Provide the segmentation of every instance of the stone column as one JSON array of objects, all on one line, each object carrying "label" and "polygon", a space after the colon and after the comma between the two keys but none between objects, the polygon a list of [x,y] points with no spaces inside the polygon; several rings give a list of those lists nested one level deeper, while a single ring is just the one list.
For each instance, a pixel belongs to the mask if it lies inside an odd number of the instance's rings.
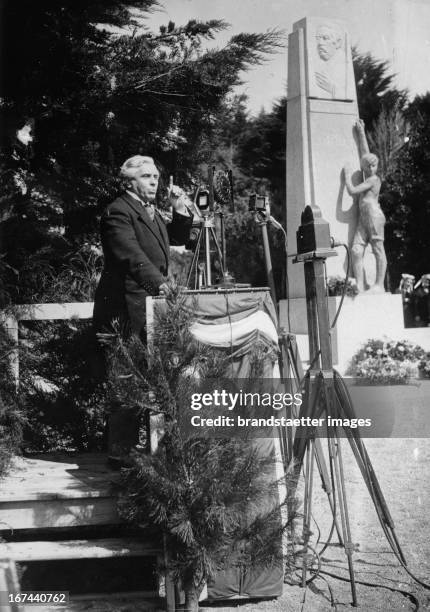
[{"label": "stone column", "polygon": [[[287,147],[287,208],[286,213],[289,255],[297,251],[296,232],[300,223],[301,213],[306,205],[320,208],[324,219],[330,223],[331,236],[350,245],[357,223],[357,205],[347,193],[343,181],[342,168],[347,162],[358,170],[353,178],[354,183],[361,181],[358,149],[353,130],[353,125],[358,116],[355,85],[350,47],[345,25],[335,19],[305,18],[294,24],[293,31],[289,36],[288,58]],[[293,264],[291,256],[288,261],[289,287],[290,298],[303,298],[305,294],[303,265]],[[339,249],[339,256],[327,259],[327,276],[344,275],[346,268],[344,251]],[[292,331],[300,332],[292,324]],[[290,306],[294,311],[294,302]]]}]

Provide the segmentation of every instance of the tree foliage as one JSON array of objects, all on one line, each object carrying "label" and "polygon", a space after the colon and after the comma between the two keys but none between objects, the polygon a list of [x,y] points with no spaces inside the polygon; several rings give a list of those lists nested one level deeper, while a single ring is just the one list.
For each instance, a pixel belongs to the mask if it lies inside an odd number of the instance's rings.
[{"label": "tree foliage", "polygon": [[361,54],[355,49],[353,49],[353,65],[357,92],[357,96],[360,118],[363,119],[368,130],[372,130],[375,123],[383,110],[388,111],[393,108],[401,108],[407,103],[407,91],[396,88],[394,81],[394,74],[390,73],[389,65],[388,61],[381,61],[376,59],[369,53]]},{"label": "tree foliage", "polygon": [[13,342],[6,332],[0,327],[0,379],[2,382],[0,389],[0,479],[6,475],[12,459],[19,448],[22,441],[22,431],[27,418],[21,409],[17,400],[16,391],[11,369],[12,353],[15,347]]},{"label": "tree foliage", "polygon": [[23,449],[27,452],[86,451],[99,452],[104,450],[106,413],[109,409],[105,382],[101,376],[102,357],[92,330],[91,322],[65,321],[32,321],[20,325],[20,374],[19,405],[26,418]]},{"label": "tree foliage", "polygon": [[[100,207],[115,196],[119,188],[118,169],[125,158],[137,153],[151,153],[169,173],[186,175],[196,168],[198,144],[205,133],[211,131],[215,115],[221,109],[226,96],[239,81],[242,70],[259,62],[279,45],[279,34],[274,31],[261,34],[240,34],[232,37],[224,48],[205,48],[206,41],[228,26],[223,20],[191,21],[184,25],[166,24],[157,34],[145,28],[145,16],[158,5],[155,0],[98,1],[86,0],[81,2],[42,0],[38,2],[4,0],[3,8],[2,64],[5,68],[0,93],[0,111],[4,125],[0,154],[2,193],[0,204],[1,249],[6,255],[3,263],[10,266],[10,282],[3,288],[10,291],[12,301],[32,301],[33,288],[26,285],[25,277],[13,278],[13,270],[22,271],[31,255],[34,263],[49,276],[51,270],[55,275],[86,240],[94,243]],[[16,134],[24,126],[34,134],[34,142],[26,145]],[[91,295],[82,295],[80,299],[91,299]]]},{"label": "tree foliage", "polygon": [[157,318],[153,343],[148,349],[135,337],[126,342],[120,339],[111,352],[110,386],[115,400],[124,409],[150,409],[164,417],[163,436],[155,453],[149,454],[140,450],[134,453],[131,467],[124,475],[120,505],[121,515],[132,523],[163,533],[169,560],[167,569],[181,583],[186,595],[185,608],[197,612],[199,595],[205,583],[215,576],[216,572],[231,567],[269,566],[282,558],[281,536],[285,528],[281,521],[277,479],[274,475],[275,461],[273,454],[262,453],[255,444],[242,439],[212,437],[201,432],[194,434],[180,425],[189,417],[190,397],[208,380],[222,380],[229,362],[228,358],[209,347],[197,344],[190,332],[190,316],[180,295],[175,295],[169,303],[168,309]]},{"label": "tree foliage", "polygon": [[430,93],[423,96],[417,96],[405,112],[405,118],[407,125],[407,140],[397,156],[395,166],[387,177],[382,202],[388,217],[386,245],[390,270],[394,288],[398,283],[401,273],[407,272],[419,277],[429,270],[430,248],[428,227],[430,222],[430,137]]},{"label": "tree foliage", "polygon": [[[388,62],[380,61],[369,54],[360,54],[355,50],[353,54],[353,60],[360,117],[364,119],[370,148],[380,158],[380,172],[383,179],[381,194],[381,204],[387,218],[385,247],[387,251],[390,287],[393,291],[398,285],[400,274],[407,271],[418,276],[427,272],[430,246],[428,231],[428,201],[429,171],[427,132],[428,134],[428,96],[420,97],[408,104],[407,91],[396,88],[393,74],[390,74]],[[287,106],[286,99],[282,99],[268,112],[261,112],[257,117],[249,119],[236,144],[235,162],[242,175],[246,177],[248,186],[262,184],[272,193],[273,211],[281,219],[285,209],[285,143]],[[284,268],[283,245],[275,233],[272,238],[274,265],[278,286],[284,286],[278,267]],[[240,242],[234,241],[235,260],[240,261],[236,251],[247,252],[251,261],[257,256],[257,248],[251,253],[247,244],[250,235],[259,240],[258,233],[252,234],[243,232]],[[259,278],[264,278],[264,261],[261,256],[252,268],[259,271]]]},{"label": "tree foliage", "polygon": [[390,108],[384,107],[375,121],[372,128],[368,136],[370,150],[378,156],[379,162],[379,172],[383,178],[389,175],[394,169],[396,165],[399,153],[405,142],[407,129],[407,125],[402,111],[397,104]]}]

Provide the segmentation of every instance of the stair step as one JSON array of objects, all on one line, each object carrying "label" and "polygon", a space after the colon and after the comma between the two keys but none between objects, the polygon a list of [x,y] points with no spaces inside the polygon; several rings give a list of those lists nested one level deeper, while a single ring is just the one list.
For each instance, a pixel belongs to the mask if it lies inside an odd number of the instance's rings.
[{"label": "stair step", "polygon": [[111,470],[107,465],[107,456],[100,454],[91,454],[87,455],[78,455],[70,457],[58,455],[44,455],[40,457],[31,458],[15,457],[11,472],[3,479],[0,491],[0,503],[39,500],[74,499],[96,497],[105,497],[112,494],[113,485],[118,481],[119,473]]},{"label": "stair step", "polygon": [[17,561],[42,561],[68,559],[101,558],[106,558],[132,556],[159,556],[162,552],[159,544],[158,547],[155,542],[141,541],[135,538],[112,538],[110,539],[51,541],[33,541],[4,543],[0,544],[1,557]]},{"label": "stair step", "polygon": [[[167,598],[172,609],[173,593],[170,581],[157,581],[155,568],[163,556],[160,538],[154,541],[154,536],[133,536],[130,532],[120,535],[126,526],[118,515],[116,484],[121,474],[108,468],[106,454],[79,454],[51,453],[38,456],[16,458],[8,475],[2,480],[0,488],[0,536],[17,541],[0,543],[0,558],[7,558],[26,567],[21,587],[27,585],[29,590],[42,590],[55,584],[58,590],[68,590],[73,594],[88,598],[90,590],[98,592],[101,597],[112,597],[106,593],[113,591],[124,596],[127,589],[139,593],[141,597],[154,598],[151,606],[138,609],[152,609],[159,607],[160,596]],[[85,539],[73,539],[75,534]],[[66,539],[58,540],[62,533]],[[100,609],[120,609],[113,607]]]},{"label": "stair step", "polygon": [[29,458],[17,457],[9,474],[2,481],[0,489],[0,531],[6,531],[10,529],[35,529],[97,525],[117,524],[121,522],[116,506],[115,486],[120,474],[108,468],[106,455],[100,453],[69,455],[56,453],[37,456]]}]

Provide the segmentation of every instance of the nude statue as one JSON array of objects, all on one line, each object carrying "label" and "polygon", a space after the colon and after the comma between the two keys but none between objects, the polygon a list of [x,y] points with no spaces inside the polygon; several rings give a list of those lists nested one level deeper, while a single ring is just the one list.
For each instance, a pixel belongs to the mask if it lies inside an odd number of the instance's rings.
[{"label": "nude statue", "polygon": [[364,274],[363,259],[366,246],[370,243],[376,260],[376,277],[375,284],[367,291],[371,293],[385,293],[384,282],[387,265],[387,261],[384,246],[384,228],[386,220],[378,201],[381,184],[381,179],[377,176],[378,160],[377,156],[369,152],[365,131],[364,122],[358,119],[354,125],[358,138],[359,151],[361,160],[361,166],[364,176],[364,181],[356,186],[352,185],[352,169],[348,165],[344,167],[344,174],[346,189],[351,196],[359,194],[359,218],[352,244],[352,266],[359,292],[364,292]]}]

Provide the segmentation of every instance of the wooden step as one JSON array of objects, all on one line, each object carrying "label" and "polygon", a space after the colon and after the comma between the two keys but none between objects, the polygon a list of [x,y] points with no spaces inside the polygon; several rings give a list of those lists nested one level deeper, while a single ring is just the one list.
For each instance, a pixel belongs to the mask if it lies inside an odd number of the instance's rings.
[{"label": "wooden step", "polygon": [[161,547],[154,542],[145,541],[134,538],[113,538],[109,539],[83,540],[48,541],[35,541],[0,543],[1,557],[10,559],[14,561],[41,561],[71,559],[83,559],[106,558],[132,556],[152,556],[157,557],[162,554]]},{"label": "wooden step", "polygon": [[[151,542],[136,538],[124,538],[97,539],[93,540],[33,541],[0,543],[0,553],[3,557],[7,557],[10,563],[24,564],[28,573],[29,564],[36,563],[46,564],[54,562],[56,570],[64,573],[64,585],[70,585],[70,565],[60,570],[60,563],[65,561],[77,563],[81,569],[87,559],[99,562],[106,559],[131,558],[138,574],[142,571],[142,558],[153,558],[152,564],[161,567],[163,562],[163,552],[159,543]],[[138,592],[140,596],[162,598],[166,597],[165,579],[159,579],[152,589],[142,590],[142,583],[140,583]],[[89,598],[95,597],[94,593],[89,593],[78,595],[74,592],[74,596]],[[37,572],[32,576],[44,576],[48,570],[45,565],[42,574]],[[36,582],[30,588],[38,590],[40,585]],[[98,572],[99,577],[104,571],[101,567]],[[46,585],[42,585],[41,590],[46,590]],[[75,581],[74,589],[78,588]],[[64,590],[70,590],[64,586]]]},{"label": "wooden step", "polygon": [[118,480],[120,474],[108,468],[106,454],[88,454],[71,455],[61,454],[47,454],[29,458],[16,457],[9,474],[2,480],[0,488],[0,532],[12,529],[37,529],[91,525],[101,525],[116,524],[121,522],[116,506],[115,484]]},{"label": "wooden step", "polygon": [[[46,605],[43,610],[32,605],[23,607],[21,612],[89,612],[118,612],[119,610],[130,612],[166,612],[166,606],[165,600],[158,597],[154,598],[145,597],[144,593],[133,592],[131,593],[125,593],[104,595],[95,594],[72,597],[66,606],[62,606],[58,604],[52,606]],[[173,606],[172,611],[175,611]]]},{"label": "wooden step", "polygon": [[[121,559],[115,566],[115,579],[120,573],[128,585],[132,585],[141,597],[165,598],[166,591],[164,579],[155,573],[155,568],[162,566],[163,555],[160,547],[152,543],[129,538],[117,538],[98,540],[40,541],[14,542],[0,545],[1,555],[7,555],[9,563],[23,564],[26,569],[25,576],[27,583],[22,586],[22,590],[49,590],[48,584],[56,584],[54,590],[72,591],[73,597],[93,598],[96,594],[87,591],[95,585],[90,578],[96,574],[98,587],[104,592],[98,595],[104,597],[111,588],[112,568],[101,562]],[[124,567],[123,563],[126,557],[130,562]],[[91,585],[83,584],[90,579]],[[100,582],[101,576],[105,576],[104,581]],[[88,560],[92,565],[88,567]]]},{"label": "wooden step", "polygon": [[[54,529],[56,538],[70,528],[89,527],[85,532],[105,533],[123,529],[116,505],[117,500],[116,487],[120,474],[107,466],[107,457],[103,454],[78,454],[70,455],[58,453],[15,459],[9,474],[0,484],[0,533],[9,538],[12,530],[41,530],[46,536],[33,536],[31,531],[20,535],[28,536],[29,540],[0,543],[0,556],[27,566],[26,577],[31,581],[29,568],[33,566],[37,580],[37,566],[48,567],[54,563],[60,573],[69,571],[63,563],[91,563],[92,559],[100,560],[100,574],[108,559],[122,558],[121,563],[127,563],[126,558],[131,557],[130,563],[135,564],[138,574],[142,566],[138,559],[146,558],[153,565],[148,557],[157,557],[159,566],[162,558],[161,541],[128,536],[124,537],[52,541],[46,532]],[[169,610],[174,610],[173,586],[167,577],[152,591],[144,592],[139,589],[141,597],[154,597],[154,606],[159,609],[158,602],[166,602]],[[143,609],[155,609],[151,606]]]}]

